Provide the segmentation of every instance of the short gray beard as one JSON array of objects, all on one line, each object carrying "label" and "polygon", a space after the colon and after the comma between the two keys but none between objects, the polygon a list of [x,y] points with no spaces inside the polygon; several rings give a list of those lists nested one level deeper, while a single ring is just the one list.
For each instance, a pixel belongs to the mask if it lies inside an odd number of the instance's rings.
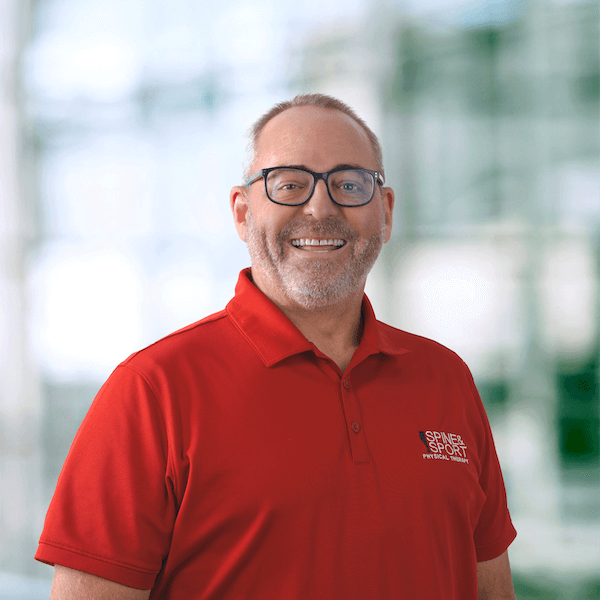
[{"label": "short gray beard", "polygon": [[[261,270],[276,287],[283,290],[289,299],[306,309],[312,310],[327,307],[345,300],[363,288],[368,274],[373,266],[381,250],[385,237],[385,217],[383,217],[380,230],[372,235],[366,242],[358,242],[359,236],[357,231],[340,218],[330,217],[318,222],[302,218],[291,220],[277,236],[274,243],[269,244],[266,233],[255,225],[251,210],[248,207],[246,231],[246,240],[252,264]],[[327,262],[309,261],[299,266],[290,264],[285,257],[284,246],[291,238],[324,237],[331,239],[345,239],[348,244],[359,243],[359,247],[355,246],[348,267],[337,273],[335,272],[336,266]]]}]

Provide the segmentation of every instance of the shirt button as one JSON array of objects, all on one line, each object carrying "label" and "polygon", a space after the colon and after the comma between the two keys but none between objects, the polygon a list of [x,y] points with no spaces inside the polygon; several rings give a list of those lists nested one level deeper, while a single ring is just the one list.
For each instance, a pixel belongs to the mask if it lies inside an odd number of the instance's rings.
[{"label": "shirt button", "polygon": [[351,423],[351,427],[354,432],[355,433],[359,433],[360,429],[360,425],[358,422],[354,421]]},{"label": "shirt button", "polygon": [[345,389],[347,389],[351,386],[350,385],[347,379],[344,379],[343,381],[343,385]]}]

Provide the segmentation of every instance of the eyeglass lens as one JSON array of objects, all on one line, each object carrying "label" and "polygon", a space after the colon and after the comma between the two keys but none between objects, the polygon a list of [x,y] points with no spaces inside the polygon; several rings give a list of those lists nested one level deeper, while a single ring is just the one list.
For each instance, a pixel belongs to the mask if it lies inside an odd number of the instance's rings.
[{"label": "eyeglass lens", "polygon": [[[292,205],[302,204],[309,196],[314,184],[314,178],[312,174],[302,170],[291,168],[281,168],[269,172],[266,182],[267,191],[270,199],[278,203]],[[354,170],[341,170],[330,174],[327,181],[328,188],[331,195],[338,204],[349,206],[355,206],[367,203],[373,195],[375,183],[374,177],[367,171],[358,169]]]}]

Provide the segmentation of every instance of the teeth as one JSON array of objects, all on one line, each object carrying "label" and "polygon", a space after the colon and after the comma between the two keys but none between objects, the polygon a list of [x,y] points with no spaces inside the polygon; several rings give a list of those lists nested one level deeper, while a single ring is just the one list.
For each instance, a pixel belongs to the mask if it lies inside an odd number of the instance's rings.
[{"label": "teeth", "polygon": [[299,247],[310,245],[311,246],[336,246],[338,247],[344,245],[344,240],[338,239],[319,240],[315,239],[310,239],[296,239],[291,241],[292,245]]}]

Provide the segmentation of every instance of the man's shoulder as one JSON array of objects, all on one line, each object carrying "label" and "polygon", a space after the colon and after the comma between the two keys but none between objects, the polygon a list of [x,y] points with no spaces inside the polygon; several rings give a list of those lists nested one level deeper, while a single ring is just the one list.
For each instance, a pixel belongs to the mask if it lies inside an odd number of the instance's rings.
[{"label": "man's shoulder", "polygon": [[135,368],[150,364],[154,365],[162,363],[167,363],[174,359],[180,360],[191,353],[196,354],[212,349],[216,343],[223,343],[223,334],[228,318],[227,311],[224,309],[175,331],[161,338],[147,346],[133,353],[120,364]]},{"label": "man's shoulder", "polygon": [[415,356],[428,357],[464,365],[463,360],[453,350],[434,340],[429,338],[402,330],[378,320],[380,335],[387,337],[393,344],[401,347]]}]

